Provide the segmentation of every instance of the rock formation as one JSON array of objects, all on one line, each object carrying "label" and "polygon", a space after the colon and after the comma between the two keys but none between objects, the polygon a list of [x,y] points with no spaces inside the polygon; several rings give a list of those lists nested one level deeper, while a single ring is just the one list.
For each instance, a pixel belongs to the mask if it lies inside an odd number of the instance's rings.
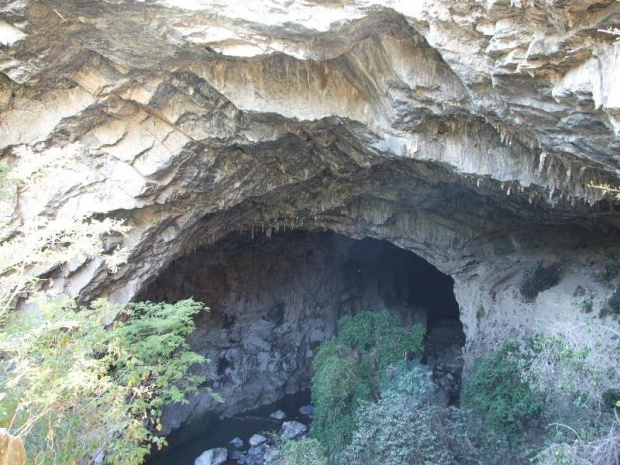
[{"label": "rock formation", "polygon": [[[0,7],[0,151],[16,176],[29,179],[28,184],[12,183],[12,195],[2,203],[3,238],[9,238],[40,217],[51,219],[86,216],[123,218],[132,229],[127,237],[109,238],[108,249],[123,245],[130,259],[113,275],[101,261],[82,256],[48,273],[56,285],[85,300],[104,295],[120,303],[134,299],[176,260],[202,247],[211,252],[236,237],[253,238],[284,230],[331,231],[356,239],[371,237],[414,252],[451,277],[467,339],[466,364],[506,335],[537,324],[597,317],[581,311],[583,302],[574,296],[577,285],[586,289],[590,305],[598,311],[616,287],[614,270],[620,257],[617,206],[592,185],[620,185],[620,41],[615,33],[620,22],[620,3],[612,0],[554,1],[325,0],[252,2],[203,0],[111,1],[7,0]],[[561,282],[529,302],[518,292],[525,274],[541,261],[561,269]]]},{"label": "rock formation", "polygon": [[9,434],[6,429],[0,427],[0,465],[25,465],[26,461],[26,452],[21,438],[15,437]]}]

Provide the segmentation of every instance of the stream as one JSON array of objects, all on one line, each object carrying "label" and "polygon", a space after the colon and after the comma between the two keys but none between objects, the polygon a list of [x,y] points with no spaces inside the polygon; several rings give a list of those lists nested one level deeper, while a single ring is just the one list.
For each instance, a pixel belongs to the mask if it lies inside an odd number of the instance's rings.
[{"label": "stream", "polygon": [[[237,436],[244,441],[244,445],[239,450],[243,451],[249,449],[248,440],[253,434],[275,433],[279,431],[283,421],[296,420],[309,426],[310,420],[307,416],[299,413],[299,408],[310,403],[310,391],[303,392],[286,396],[279,402],[265,406],[228,419],[214,421],[207,418],[195,421],[182,427],[168,437],[169,447],[160,452],[154,454],[146,460],[145,465],[194,465],[194,461],[206,450],[219,447],[226,447],[230,451],[236,449],[228,443]],[[277,410],[281,410],[286,413],[286,418],[281,421],[272,419],[268,416]],[[236,465],[237,461],[229,460],[225,465]]]}]

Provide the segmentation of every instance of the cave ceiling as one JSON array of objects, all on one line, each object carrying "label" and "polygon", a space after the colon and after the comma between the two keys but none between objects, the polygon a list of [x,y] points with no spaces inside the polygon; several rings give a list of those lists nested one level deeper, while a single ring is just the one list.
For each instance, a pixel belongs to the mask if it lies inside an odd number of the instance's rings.
[{"label": "cave ceiling", "polygon": [[618,185],[620,158],[620,43],[612,32],[620,23],[619,1],[526,2],[522,1],[261,1],[112,1],[8,0],[0,4],[0,154],[16,169],[34,159],[41,172],[27,186],[15,187],[15,201],[2,204],[4,238],[40,217],[109,216],[125,219],[132,231],[122,242],[129,252],[129,261],[113,276],[97,261],[86,258],[57,278],[74,292],[88,297],[106,293],[121,301],[129,300],[175,258],[234,234],[267,234],[286,229],[331,230],[356,238],[382,238],[415,252],[451,274],[487,252],[486,243],[498,254],[551,236],[555,242],[564,234],[617,236],[618,218],[615,205],[590,185]]}]

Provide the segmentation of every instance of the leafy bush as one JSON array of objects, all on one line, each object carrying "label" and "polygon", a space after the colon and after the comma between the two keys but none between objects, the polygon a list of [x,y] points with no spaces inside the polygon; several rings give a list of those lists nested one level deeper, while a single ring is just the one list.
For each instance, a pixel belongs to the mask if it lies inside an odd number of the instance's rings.
[{"label": "leafy bush", "polygon": [[543,397],[532,389],[529,384],[521,378],[521,371],[526,360],[532,344],[528,341],[509,341],[487,358],[478,360],[464,383],[461,399],[462,406],[472,411],[472,416],[476,417],[484,427],[508,438],[515,439],[524,432],[531,421],[540,418],[543,412]]},{"label": "leafy bush", "polygon": [[518,463],[532,462],[545,465],[558,464],[620,464],[620,424],[615,406],[620,385],[620,374],[613,366],[620,352],[619,334],[615,329],[601,325],[567,324],[555,329],[555,334],[550,336],[534,333],[519,341],[509,341],[487,359],[478,361],[465,383],[461,399],[463,406],[471,410],[470,429],[476,432],[476,442],[484,464],[513,462]]},{"label": "leafy bush", "polygon": [[616,367],[620,352],[619,333],[612,327],[588,324],[574,324],[560,326],[554,336],[534,335],[535,355],[523,370],[522,377],[535,391],[545,396],[546,412],[549,422],[544,446],[539,450],[534,459],[538,464],[620,464],[620,423],[615,404],[620,386],[620,374]]},{"label": "leafy bush", "polygon": [[9,172],[10,168],[9,164],[5,162],[0,162],[0,201],[1,201],[9,197],[10,194],[8,188],[11,184]]},{"label": "leafy bush", "polygon": [[466,464],[477,463],[476,453],[467,434],[467,423],[463,412],[455,408],[442,408],[430,405],[434,388],[429,371],[417,364],[409,364],[405,366],[401,364],[391,375],[392,379],[386,383],[379,401],[364,403],[355,413],[357,427],[351,441],[339,458],[339,462],[343,464],[396,465],[406,464],[417,465],[441,465],[451,463]]},{"label": "leafy bush", "polygon": [[389,366],[386,370],[380,385],[380,394],[382,398],[387,396],[400,395],[407,396],[407,402],[414,408],[426,406],[431,403],[434,393],[434,386],[432,378],[432,372],[424,366],[416,362],[408,361],[399,361]]},{"label": "leafy bush", "polygon": [[[106,463],[121,464],[140,464],[153,445],[162,446],[166,440],[160,436],[162,407],[173,402],[184,402],[187,395],[195,392],[204,379],[187,373],[193,364],[205,362],[204,358],[191,351],[185,337],[194,330],[193,316],[204,308],[201,304],[188,300],[173,305],[164,303],[135,303],[123,309],[99,300],[89,307],[79,307],[69,299],[40,302],[38,310],[26,316],[21,312],[12,312],[0,330],[0,352],[2,356],[0,367],[0,427],[6,427],[14,434],[24,437],[30,460],[38,464],[73,463],[105,454]],[[119,316],[108,330],[104,326],[105,317],[120,312]]]},{"label": "leafy bush", "polygon": [[320,346],[314,361],[314,374],[312,386],[312,399],[315,406],[315,418],[313,424],[313,434],[324,448],[328,458],[337,455],[348,443],[356,427],[354,412],[356,408],[364,402],[372,401],[378,398],[380,380],[388,366],[408,354],[419,360],[423,351],[424,328],[417,324],[411,331],[407,331],[401,324],[398,318],[385,312],[378,313],[364,312],[353,317],[349,316],[342,318],[339,324],[339,337]]},{"label": "leafy bush", "polygon": [[282,445],[281,451],[282,455],[285,459],[287,465],[326,465],[326,460],[323,454],[320,443],[316,439],[304,438],[287,441]]},{"label": "leafy bush", "polygon": [[599,313],[600,317],[611,316],[616,319],[620,317],[620,288],[617,288],[610,298],[609,298],[605,307],[601,309]]},{"label": "leafy bush", "polygon": [[523,297],[529,300],[534,300],[540,292],[549,289],[559,283],[560,277],[560,272],[559,267],[555,266],[543,267],[542,262],[536,267],[525,274],[520,290]]}]

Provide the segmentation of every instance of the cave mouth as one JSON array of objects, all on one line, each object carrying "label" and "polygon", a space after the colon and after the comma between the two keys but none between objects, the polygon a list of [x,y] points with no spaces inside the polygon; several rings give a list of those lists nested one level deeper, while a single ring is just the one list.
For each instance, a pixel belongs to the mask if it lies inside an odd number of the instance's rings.
[{"label": "cave mouth", "polygon": [[[459,307],[453,292],[453,279],[413,253],[387,242],[368,238],[356,240],[331,232],[310,232],[298,230],[266,237],[241,234],[232,236],[176,260],[139,294],[138,300],[174,302],[191,297],[211,308],[197,317],[197,330],[189,337],[192,348],[210,358],[211,363],[199,369],[211,381],[213,388],[227,400],[224,404],[213,403],[206,393],[186,407],[179,406],[169,417],[173,429],[208,412],[228,417],[276,402],[285,395],[307,390],[310,386],[312,356],[317,346],[337,335],[337,323],[342,316],[367,311],[388,311],[399,316],[407,327],[419,322],[427,327],[426,363],[432,368],[445,403],[457,403],[462,363],[461,349],[465,339],[459,317]],[[442,388],[442,378],[452,378]]]}]

